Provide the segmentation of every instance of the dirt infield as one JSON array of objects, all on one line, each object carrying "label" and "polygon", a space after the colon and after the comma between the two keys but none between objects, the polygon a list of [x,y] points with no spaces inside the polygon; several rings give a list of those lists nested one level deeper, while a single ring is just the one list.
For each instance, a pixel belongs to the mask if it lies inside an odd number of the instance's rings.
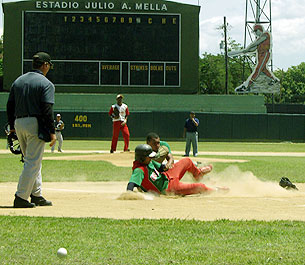
[{"label": "dirt infield", "polygon": [[[110,154],[107,152],[108,153],[90,154],[70,155],[49,157],[45,157],[42,159],[47,160],[80,160],[85,161],[83,160],[90,161],[106,161],[111,163],[115,165],[115,166],[126,167],[132,167],[132,165],[134,158],[134,152],[121,152]],[[234,162],[241,163],[246,162],[249,160],[227,159],[213,158],[209,158],[195,157],[197,158],[193,159],[195,162],[199,162],[202,164],[206,164],[214,162],[225,162],[230,163]],[[175,155],[175,160],[180,160],[183,156]]]},{"label": "dirt infield", "polygon": [[[173,196],[150,196],[145,199],[131,200],[118,200],[119,196],[126,191],[126,182],[77,182],[43,183],[43,193],[45,197],[53,202],[54,206],[50,207],[39,207],[32,209],[16,209],[12,208],[13,197],[18,183],[0,183],[0,215],[54,216],[59,217],[91,217],[120,219],[143,218],[157,219],[162,218],[171,218],[205,220],[227,219],[234,220],[300,220],[305,221],[305,184],[297,184],[299,191],[286,191],[276,183],[259,181],[251,172],[241,172],[237,166],[231,166],[218,174],[211,172],[204,182],[210,186],[229,186],[230,192],[226,194],[216,193],[208,195],[197,195],[183,197]],[[101,154],[73,156],[63,156],[45,157],[45,159],[58,159],[104,160],[120,166],[129,166],[134,154],[119,153],[111,155],[101,153]],[[211,161],[204,158],[195,159],[203,164]],[[183,181],[188,182],[192,181],[190,176],[186,175]],[[224,162],[230,162],[224,158]],[[242,160],[234,162],[246,162]]]},{"label": "dirt infield", "polygon": [[151,200],[120,200],[116,199],[125,191],[126,186],[126,182],[104,182],[94,183],[90,182],[62,183],[43,183],[45,197],[53,201],[54,206],[50,207],[39,207],[32,209],[15,209],[11,207],[17,183],[0,183],[1,198],[0,203],[0,215],[50,216],[63,217],[94,217],[120,219],[143,218],[157,219],[162,218],[171,218],[205,220],[227,219],[234,220],[300,220],[305,221],[305,184],[299,185],[300,192],[289,192],[284,190],[272,183],[267,185],[269,190],[273,186],[273,191],[264,190],[263,192],[254,191],[250,194],[245,191],[240,194],[234,189],[229,193],[224,195],[216,194],[207,196],[165,197],[166,196],[155,197]]}]

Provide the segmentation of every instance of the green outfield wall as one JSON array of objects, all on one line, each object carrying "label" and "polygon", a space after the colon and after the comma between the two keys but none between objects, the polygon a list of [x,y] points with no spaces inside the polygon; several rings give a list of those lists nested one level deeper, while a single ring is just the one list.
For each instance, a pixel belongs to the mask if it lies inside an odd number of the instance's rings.
[{"label": "green outfield wall", "polygon": [[[196,114],[200,121],[199,132],[199,141],[211,140],[230,141],[284,141],[305,142],[305,115],[279,114],[247,114],[205,113],[201,112]],[[163,139],[172,140],[183,140],[182,136],[185,119],[189,116],[189,112],[178,112],[143,111],[139,112],[132,112],[128,120],[128,124],[132,140],[140,139],[144,140],[148,132],[157,132]],[[105,139],[110,140],[112,135],[112,122],[107,112],[69,111],[61,111],[62,118],[65,123],[65,128],[63,134],[66,139]],[[5,111],[0,111],[0,120],[2,126],[6,121],[6,115]],[[4,137],[4,131],[0,134]]]},{"label": "green outfield wall", "polygon": [[[190,111],[192,110],[198,112],[237,113],[266,113],[266,109],[263,96],[235,95],[176,95],[168,94],[164,95],[152,94],[126,94],[124,100],[128,104],[130,112],[147,111]],[[109,111],[111,104],[115,103],[116,94],[67,94],[55,93],[55,103],[54,107],[55,111]],[[8,97],[8,93],[0,93],[0,110],[5,110],[6,103]]]},{"label": "green outfield wall", "polygon": [[[266,113],[263,96],[231,95],[162,95],[126,94],[124,101],[128,104],[131,113],[128,122],[131,135],[131,139],[144,139],[147,133],[153,131],[159,134],[162,138],[169,139],[182,140],[183,127],[190,110],[194,110],[200,121],[199,132],[200,141],[208,140],[251,141],[290,141],[305,142],[305,114],[276,114]],[[66,139],[111,139],[112,133],[112,122],[108,115],[111,104],[115,103],[115,94],[55,94],[54,114],[60,112],[66,125],[63,133]],[[4,126],[7,120],[5,111],[8,93],[0,93],[0,126]],[[5,137],[3,129],[1,135]]]}]

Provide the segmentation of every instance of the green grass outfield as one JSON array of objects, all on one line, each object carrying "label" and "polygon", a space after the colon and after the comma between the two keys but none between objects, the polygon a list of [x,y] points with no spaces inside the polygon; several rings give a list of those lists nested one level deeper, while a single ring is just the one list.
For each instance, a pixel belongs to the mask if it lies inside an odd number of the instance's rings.
[{"label": "green grass outfield", "polygon": [[[123,167],[117,167],[108,162],[100,161],[49,161],[43,161],[43,180],[52,182],[65,181],[77,181],[81,180],[92,181],[128,181],[132,169]],[[215,172],[221,171],[230,165],[236,165],[243,171],[252,171],[254,175],[263,180],[267,180],[278,181],[281,177],[285,176],[289,178],[294,182],[305,182],[304,157],[295,157],[285,156],[281,157],[263,156],[214,156],[203,156],[210,157],[250,160],[246,163],[213,163]],[[305,152],[305,143],[241,143],[235,142],[231,143],[223,142],[199,142],[199,151],[236,152]],[[22,169],[22,163],[19,163],[20,157],[10,154],[0,154],[0,167],[1,169],[0,182],[18,181],[18,176]],[[70,141],[64,141],[64,150],[109,150],[110,141]],[[185,146],[184,142],[169,142],[173,151],[183,151]],[[46,153],[45,156],[57,156],[72,155],[64,153],[59,155],[56,151],[54,154]],[[0,141],[0,149],[4,149],[6,142],[2,138]],[[134,150],[135,146],[143,142],[131,142],[131,150]],[[123,147],[123,143],[119,141],[118,150]],[[50,148],[46,145],[46,149]]]},{"label": "green grass outfield", "polygon": [[[44,218],[34,217],[0,216],[0,264],[304,264],[305,254],[302,248],[305,242],[305,235],[304,222],[278,221],[271,222],[253,221],[237,221],[219,220],[212,222],[177,220],[120,220],[85,218]],[[43,175],[44,181],[77,181],[79,177],[91,181],[105,181],[122,180],[127,182],[131,172],[130,168],[116,167],[109,163],[98,161],[54,161],[44,160],[43,165]],[[288,157],[214,156],[208,157],[245,159],[250,161],[245,163],[213,163],[216,171],[221,171],[230,165],[235,164],[243,171],[252,171],[259,179],[278,181],[282,176],[286,176],[295,182],[305,182],[305,157]],[[305,144],[277,143],[211,143],[199,142],[199,151],[254,152],[305,152]],[[19,157],[11,154],[0,154],[0,182],[17,181],[22,168]],[[108,150],[110,143],[106,141],[64,141],[64,150]],[[68,257],[62,260],[56,257],[56,250],[61,247],[65,247],[68,251]],[[184,142],[169,142],[171,147],[175,151],[184,151]],[[0,149],[5,149],[5,141],[0,139]],[[132,149],[141,142],[131,142]],[[54,153],[45,155],[66,155]],[[123,147],[121,141],[118,147]]]},{"label": "green grass outfield", "polygon": [[[304,264],[305,255],[303,249],[305,242],[305,236],[304,223],[300,222],[276,221],[272,222],[242,221],[233,222],[226,220],[220,220],[212,222],[187,221],[179,220],[116,220],[85,218],[87,219],[56,218],[5,217],[0,217],[1,225],[0,264],[7,264],[134,264],[261,264]],[[69,251],[67,256],[63,261],[56,257],[56,250],[61,247],[65,247]]]}]

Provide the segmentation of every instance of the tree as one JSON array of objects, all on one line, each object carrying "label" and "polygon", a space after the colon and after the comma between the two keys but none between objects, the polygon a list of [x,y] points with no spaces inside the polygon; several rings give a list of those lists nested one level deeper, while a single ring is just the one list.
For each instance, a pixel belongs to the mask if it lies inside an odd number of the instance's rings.
[{"label": "tree", "polygon": [[[214,55],[206,53],[205,52],[199,60],[199,71],[200,89],[202,93],[209,94],[225,94],[225,55],[221,53],[221,54]],[[229,93],[234,93],[234,89],[242,83],[245,80],[243,79],[248,77],[252,71],[249,63],[246,60],[245,62],[243,57],[238,57],[233,59],[229,57],[228,64],[228,89]],[[228,51],[242,47],[236,41],[229,38],[228,43]]]},{"label": "tree", "polygon": [[223,56],[221,55],[214,55],[206,53],[204,53],[202,58],[199,59],[199,75],[200,89],[202,93],[211,94],[220,94],[224,93],[225,71],[223,63]]},{"label": "tree", "polygon": [[276,76],[281,80],[281,96],[279,100],[279,102],[284,103],[305,103],[305,62],[303,62],[297,66],[294,66],[290,67],[285,73],[283,70],[279,70],[275,71]]}]

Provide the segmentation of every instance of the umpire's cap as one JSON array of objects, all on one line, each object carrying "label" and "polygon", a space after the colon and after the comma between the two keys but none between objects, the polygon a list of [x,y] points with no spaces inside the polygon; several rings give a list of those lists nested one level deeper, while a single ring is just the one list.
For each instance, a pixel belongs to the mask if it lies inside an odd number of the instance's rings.
[{"label": "umpire's cap", "polygon": [[45,63],[49,63],[52,68],[53,64],[51,61],[51,58],[49,54],[45,52],[40,52],[36,53],[33,57],[33,63],[35,63],[37,65],[43,65]]},{"label": "umpire's cap", "polygon": [[156,156],[156,154],[152,149],[150,145],[146,144],[139,144],[135,149],[135,160],[139,161],[140,162],[144,162],[145,158],[148,157],[152,158]]}]

